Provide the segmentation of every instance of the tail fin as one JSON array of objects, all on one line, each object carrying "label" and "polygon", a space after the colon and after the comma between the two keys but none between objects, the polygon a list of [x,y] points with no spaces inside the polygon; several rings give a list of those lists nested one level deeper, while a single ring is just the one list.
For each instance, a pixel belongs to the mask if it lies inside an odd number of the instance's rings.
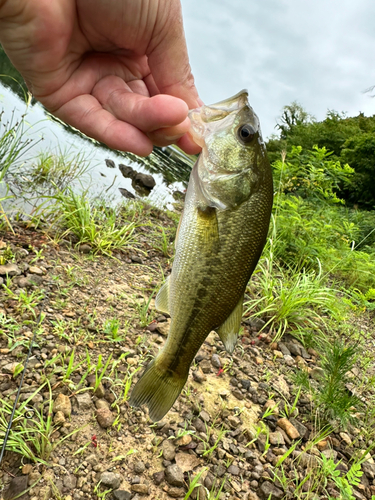
[{"label": "tail fin", "polygon": [[160,370],[155,363],[156,359],[153,359],[147,367],[144,373],[136,384],[132,392],[129,402],[131,406],[139,407],[144,404],[148,405],[150,419],[154,422],[161,420],[173,405],[183,388],[188,377],[188,373],[182,378],[170,370]]}]

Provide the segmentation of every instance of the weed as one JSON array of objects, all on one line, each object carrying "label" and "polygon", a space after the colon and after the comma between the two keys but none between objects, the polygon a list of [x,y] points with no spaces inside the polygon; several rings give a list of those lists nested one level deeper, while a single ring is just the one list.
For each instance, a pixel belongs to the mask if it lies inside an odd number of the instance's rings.
[{"label": "weed", "polygon": [[332,418],[337,419],[344,425],[348,422],[353,420],[351,408],[360,404],[360,400],[354,395],[349,392],[346,386],[348,379],[347,377],[348,373],[353,367],[358,356],[358,346],[356,344],[345,346],[341,340],[335,339],[332,345],[326,344],[321,363],[321,366],[324,371],[324,377],[318,386],[317,402],[321,409],[324,416],[328,419]]},{"label": "weed", "polygon": [[144,298],[142,302],[138,300],[134,302],[134,305],[139,317],[139,323],[142,328],[147,326],[152,320],[152,317],[149,312],[150,304],[154,294],[154,292],[153,292],[148,299]]},{"label": "weed", "polygon": [[137,226],[136,222],[132,221],[126,221],[117,217],[116,211],[97,205],[93,205],[89,200],[87,190],[77,195],[69,186],[66,190],[57,192],[51,199],[55,200],[56,204],[51,207],[48,215],[53,221],[55,227],[60,226],[62,231],[60,234],[60,239],[70,235],[80,244],[87,243],[91,245],[95,253],[100,252],[110,256],[114,250],[121,249],[128,249],[132,248],[136,241],[134,232]]}]

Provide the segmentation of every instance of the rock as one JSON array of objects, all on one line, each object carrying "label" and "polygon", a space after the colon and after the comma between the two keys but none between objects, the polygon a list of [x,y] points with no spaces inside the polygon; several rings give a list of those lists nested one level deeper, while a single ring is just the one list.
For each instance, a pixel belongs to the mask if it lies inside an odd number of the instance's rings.
[{"label": "rock", "polygon": [[150,191],[154,188],[156,184],[155,180],[152,175],[146,174],[139,172],[132,177],[132,185],[135,189],[140,188],[146,189],[146,190]]},{"label": "rock", "polygon": [[265,321],[257,317],[252,317],[247,320],[246,323],[253,328],[254,328],[257,330],[261,330],[265,324]]},{"label": "rock", "polygon": [[106,471],[101,474],[101,481],[105,486],[109,486],[113,489],[117,489],[120,487],[122,480],[122,476],[118,473],[110,472]]},{"label": "rock", "polygon": [[89,254],[91,252],[92,248],[89,244],[85,243],[80,245],[79,246],[78,248],[81,253],[85,254]]},{"label": "rock", "polygon": [[290,355],[284,355],[284,360],[288,367],[289,366],[293,366],[295,362],[294,361],[293,357]]},{"label": "rock", "polygon": [[297,463],[304,469],[311,469],[319,467],[320,463],[319,459],[314,455],[308,453],[302,452],[295,450],[293,453],[293,457],[297,459]]},{"label": "rock", "polygon": [[167,439],[162,442],[162,455],[164,459],[170,461],[174,460],[174,459],[176,455],[175,450],[175,446],[172,442],[171,440]]},{"label": "rock", "polygon": [[136,173],[136,172],[132,167],[124,165],[125,164],[119,164],[119,169],[122,174],[125,178],[132,178]]},{"label": "rock", "polygon": [[136,196],[132,193],[126,189],[124,188],[118,188],[122,196],[128,199],[136,199]]},{"label": "rock", "polygon": [[116,489],[112,493],[115,500],[129,500],[132,498],[132,494],[129,492],[125,490]]},{"label": "rock", "polygon": [[314,367],[316,368],[311,369],[309,373],[309,376],[315,380],[319,381],[325,378],[325,373],[323,369],[319,367]]},{"label": "rock", "polygon": [[115,417],[109,409],[104,407],[96,410],[96,415],[97,421],[102,428],[107,428],[111,427],[114,422],[115,418]]},{"label": "rock", "polygon": [[[246,500],[260,500],[258,496],[255,492],[250,490],[247,495]],[[257,481],[252,481],[251,486],[253,487],[255,486],[256,488],[258,484]],[[252,484],[253,482],[257,484]]]},{"label": "rock", "polygon": [[25,464],[24,466],[23,464],[22,470],[22,474],[28,475],[33,469],[33,468],[32,464]]},{"label": "rock", "polygon": [[[19,373],[21,373],[23,369],[23,365],[17,362],[11,362],[13,363],[8,363],[2,367],[2,371],[5,373],[7,373],[13,375],[15,372],[16,368]],[[22,370],[21,368],[22,366]]]},{"label": "rock", "polygon": [[239,381],[242,387],[246,390],[248,390],[249,389],[251,384],[250,381],[251,380],[245,379],[240,379]]},{"label": "rock", "polygon": [[280,351],[281,351],[284,356],[290,356],[291,354],[289,350],[285,344],[286,343],[280,342],[279,341],[278,347]]},{"label": "rock", "polygon": [[215,353],[214,353],[211,358],[211,363],[214,368],[219,369],[220,369],[222,365],[221,362],[220,357]]},{"label": "rock", "polygon": [[109,168],[116,168],[116,166],[113,160],[109,159],[105,159],[106,166]]},{"label": "rock", "polygon": [[280,500],[284,497],[284,493],[281,489],[277,488],[274,484],[268,481],[265,481],[261,486],[259,491],[259,495],[262,499],[267,500]]},{"label": "rock", "polygon": [[265,411],[269,408],[272,409],[274,415],[278,415],[279,413],[279,409],[278,404],[275,400],[271,399],[267,400],[263,407],[264,412]]},{"label": "rock", "polygon": [[168,495],[173,498],[184,498],[185,496],[185,492],[184,488],[172,487],[168,489]]},{"label": "rock", "polygon": [[202,442],[200,442],[197,446],[195,450],[195,452],[197,455],[201,455],[206,451],[206,447],[204,443]]},{"label": "rock", "polygon": [[285,379],[283,375],[278,375],[280,376],[275,377],[272,382],[272,386],[274,387],[284,395],[287,399],[290,397],[290,393],[288,384]]},{"label": "rock", "polygon": [[[105,394],[105,390],[104,387],[101,382],[100,382],[94,392],[94,396],[96,396],[98,398],[104,398]],[[94,383],[93,388],[95,385]]]},{"label": "rock", "polygon": [[232,427],[234,429],[241,425],[241,420],[237,417],[233,415],[229,415],[227,418],[227,421],[231,428]]},{"label": "rock", "polygon": [[255,359],[255,363],[258,365],[262,365],[264,361],[263,360],[260,356],[256,356]]},{"label": "rock", "polygon": [[228,467],[227,472],[233,475],[238,476],[240,474],[240,470],[238,466],[232,464]]},{"label": "rock", "polygon": [[165,470],[165,478],[168,483],[172,486],[181,487],[184,485],[184,478],[183,473],[179,466],[176,464],[175,464],[168,466]]},{"label": "rock", "polygon": [[193,378],[196,382],[201,383],[202,383],[207,380],[207,378],[205,374],[203,372],[200,366],[198,366],[197,370],[195,370],[192,372]]},{"label": "rock", "polygon": [[141,461],[139,461],[134,464],[134,472],[137,474],[142,474],[145,470],[146,469],[145,464]]},{"label": "rock", "polygon": [[195,428],[198,432],[202,432],[206,433],[206,427],[204,423],[200,418],[197,418],[192,421],[193,428],[194,426]]},{"label": "rock", "polygon": [[186,434],[182,436],[174,441],[175,445],[178,446],[186,446],[190,444],[192,440],[192,438],[190,434]]},{"label": "rock", "polygon": [[343,442],[348,446],[352,446],[352,441],[350,437],[347,433],[343,432],[339,432],[341,433],[339,434]]},{"label": "rock", "polygon": [[201,463],[199,459],[194,455],[180,452],[176,454],[175,459],[176,463],[183,473],[191,471]]},{"label": "rock", "polygon": [[77,483],[77,479],[73,474],[69,474],[64,477],[63,482],[64,487],[70,490],[72,490],[76,488]]},{"label": "rock", "polygon": [[209,422],[211,417],[210,416],[205,410],[202,410],[199,415],[200,418],[206,423],[208,423]]},{"label": "rock", "polygon": [[0,266],[0,275],[17,276],[21,274],[21,270],[20,269],[16,264],[12,263],[7,263],[9,264],[1,265]]},{"label": "rock", "polygon": [[294,418],[291,417],[289,420],[292,424],[297,430],[301,438],[304,438],[308,431],[307,427],[304,426],[304,425]]},{"label": "rock", "polygon": [[20,500],[25,500],[29,496],[26,494],[21,496],[22,492],[26,490],[28,486],[28,476],[27,475],[23,476],[17,476],[12,478],[9,484],[7,489],[3,493],[3,500],[12,500],[16,498]]},{"label": "rock", "polygon": [[131,490],[136,493],[138,493],[141,495],[148,495],[149,493],[149,489],[148,485],[144,484],[132,484],[131,486]]},{"label": "rock", "polygon": [[155,484],[158,485],[159,485],[164,481],[165,477],[164,470],[157,472],[153,474],[153,479]]},{"label": "rock", "polygon": [[36,274],[34,275],[42,276],[44,274],[42,270],[39,267],[35,266],[30,266],[28,271],[29,271],[30,274]]},{"label": "rock", "polygon": [[86,411],[91,409],[92,405],[92,400],[90,395],[87,391],[83,393],[79,394],[76,395],[76,399],[78,404],[78,407],[80,411]]},{"label": "rock", "polygon": [[290,421],[286,418],[282,418],[277,421],[277,425],[286,432],[287,435],[292,439],[296,439],[300,437],[300,435],[298,431]]},{"label": "rock", "polygon": [[233,388],[232,391],[233,396],[237,398],[235,399],[241,400],[245,399],[245,395],[241,392],[241,390],[237,388]]},{"label": "rock", "polygon": [[211,364],[209,360],[205,359],[202,359],[204,360],[200,361],[199,365],[203,372],[203,373],[207,374],[211,373]]},{"label": "rock", "polygon": [[157,327],[157,331],[162,335],[166,337],[168,336],[170,325],[170,320],[166,321],[168,322],[158,323]]},{"label": "rock", "polygon": [[272,445],[276,445],[277,446],[285,444],[285,442],[283,436],[280,431],[274,431],[276,432],[271,432],[269,435],[269,441]]},{"label": "rock", "polygon": [[299,345],[291,342],[286,342],[285,344],[288,349],[289,349],[290,353],[296,356],[301,356],[301,349]]},{"label": "rock", "polygon": [[54,417],[53,421],[56,426],[60,426],[64,424],[66,421],[64,414],[62,411],[57,411]]},{"label": "rock", "polygon": [[72,408],[71,407],[71,402],[68,396],[64,395],[65,394],[60,393],[54,402],[53,407],[53,412],[56,413],[59,411],[61,411],[65,417],[70,417]]},{"label": "rock", "polygon": [[375,464],[366,461],[364,462],[363,462],[361,466],[363,471],[368,478],[370,479],[374,479],[375,477]]}]

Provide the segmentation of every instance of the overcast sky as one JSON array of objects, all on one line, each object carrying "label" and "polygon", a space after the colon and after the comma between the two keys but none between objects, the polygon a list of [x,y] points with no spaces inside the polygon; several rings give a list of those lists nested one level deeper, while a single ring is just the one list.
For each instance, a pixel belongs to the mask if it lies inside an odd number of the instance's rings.
[{"label": "overcast sky", "polygon": [[182,0],[185,30],[191,64],[200,96],[208,104],[224,99],[244,88],[249,90],[251,104],[259,116],[265,138],[275,132],[274,126],[283,106],[296,100],[319,120],[324,119],[328,109],[347,112],[349,116],[357,115],[360,110],[367,115],[375,115],[375,100],[362,91],[375,84],[375,0],[367,0],[249,0]]}]

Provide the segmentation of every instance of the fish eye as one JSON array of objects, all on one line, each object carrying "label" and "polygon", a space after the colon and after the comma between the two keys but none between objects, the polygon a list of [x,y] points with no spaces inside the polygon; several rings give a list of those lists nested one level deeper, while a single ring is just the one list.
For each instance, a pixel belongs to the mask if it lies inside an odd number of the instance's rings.
[{"label": "fish eye", "polygon": [[239,138],[241,142],[246,144],[252,141],[256,133],[252,126],[248,124],[247,124],[240,126],[237,133]]}]

